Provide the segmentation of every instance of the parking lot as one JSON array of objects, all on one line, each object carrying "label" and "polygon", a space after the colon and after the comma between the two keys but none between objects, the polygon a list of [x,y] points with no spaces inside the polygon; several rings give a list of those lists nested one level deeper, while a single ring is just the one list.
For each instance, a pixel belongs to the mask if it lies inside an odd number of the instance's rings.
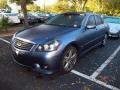
[{"label": "parking lot", "polygon": [[53,79],[50,79],[42,77],[38,77],[32,72],[19,67],[19,66],[14,63],[12,59],[10,44],[11,36],[6,36],[8,37],[1,37],[0,40],[0,90],[120,90],[120,77],[119,79],[120,73],[120,40],[118,39],[112,39],[112,38],[107,41],[107,45],[104,47],[100,47],[100,46],[90,51],[79,59],[79,63],[75,66],[74,70],[71,71],[71,73],[57,77]]}]

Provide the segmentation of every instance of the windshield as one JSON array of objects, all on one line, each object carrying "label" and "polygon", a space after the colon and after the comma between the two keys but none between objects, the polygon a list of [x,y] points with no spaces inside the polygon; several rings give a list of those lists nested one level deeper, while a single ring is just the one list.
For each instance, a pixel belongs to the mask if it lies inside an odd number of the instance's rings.
[{"label": "windshield", "polygon": [[120,18],[118,17],[104,17],[104,21],[107,23],[115,23],[120,24]]},{"label": "windshield", "polygon": [[58,15],[53,18],[47,22],[45,23],[51,25],[64,26],[69,27],[73,27],[77,28],[81,26],[81,23],[84,17],[84,15],[76,14],[60,14],[62,15]]}]

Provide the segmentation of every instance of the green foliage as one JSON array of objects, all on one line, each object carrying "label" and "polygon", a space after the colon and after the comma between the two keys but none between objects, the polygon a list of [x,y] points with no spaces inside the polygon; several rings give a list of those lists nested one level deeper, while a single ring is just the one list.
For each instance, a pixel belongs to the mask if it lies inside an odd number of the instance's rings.
[{"label": "green foliage", "polygon": [[[53,5],[49,7],[46,7],[45,10],[42,11],[47,12],[52,12],[59,13],[73,11],[78,11],[76,12],[85,11],[94,12],[106,14],[111,15],[116,15],[120,16],[120,5],[119,7],[120,3],[120,0],[58,0],[58,2]],[[37,11],[41,11],[40,7],[36,5],[32,4],[29,3],[31,3],[35,0],[26,0],[26,4],[29,6],[27,7],[29,11],[35,12]],[[20,5],[22,5],[25,0],[11,0],[9,1],[14,2]],[[29,4],[31,5],[28,5]]]},{"label": "green foliage", "polygon": [[58,2],[50,8],[49,7],[49,11],[59,13],[72,11],[75,12],[73,11],[78,12],[83,11],[88,0],[58,0]]},{"label": "green foliage", "polygon": [[120,6],[120,0],[105,0],[107,1],[101,0],[88,0],[87,4],[86,5],[88,11],[97,12],[110,15],[114,15],[114,16],[118,15],[119,17],[120,13],[120,9],[119,4]]},{"label": "green foliage", "polygon": [[3,30],[8,31],[9,21],[9,19],[8,18],[3,16],[0,21],[0,28],[5,29]]},{"label": "green foliage", "polygon": [[106,14],[111,15],[117,16],[115,15],[120,16],[120,5],[119,7],[120,3],[120,0],[58,0],[58,2],[54,5],[52,7],[48,8],[50,10],[48,11],[59,13],[69,11],[76,11],[78,12],[83,11],[94,12]]},{"label": "green foliage", "polygon": [[61,0],[59,1],[51,7],[49,8],[51,12],[55,12],[60,13],[69,11],[69,9],[70,9],[67,1],[65,0]]},{"label": "green foliage", "polygon": [[7,5],[7,0],[0,0],[0,8],[5,9],[9,8],[7,9],[11,8]]},{"label": "green foliage", "polygon": [[79,12],[80,11],[84,11],[85,6],[88,0],[68,0],[68,3],[69,1],[71,5],[71,9],[75,9],[73,10]]},{"label": "green foliage", "polygon": [[28,5],[27,6],[27,10],[33,12],[37,12],[41,11],[41,10],[40,6],[34,4],[30,4]]}]

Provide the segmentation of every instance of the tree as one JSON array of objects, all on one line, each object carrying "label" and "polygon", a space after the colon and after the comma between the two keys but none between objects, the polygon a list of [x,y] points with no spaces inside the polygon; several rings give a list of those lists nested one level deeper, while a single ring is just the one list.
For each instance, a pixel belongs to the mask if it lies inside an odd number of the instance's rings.
[{"label": "tree", "polygon": [[51,7],[49,11],[59,13],[67,12],[71,10],[69,8],[68,1],[66,0],[59,0],[58,2]]},{"label": "tree", "polygon": [[81,10],[84,10],[86,4],[88,0],[82,0],[82,5]]},{"label": "tree", "polygon": [[27,12],[27,6],[26,8],[27,4],[29,4],[33,3],[34,0],[10,0],[11,2],[15,2],[16,4],[21,5],[21,7],[24,17],[24,24],[25,28],[28,28],[29,24],[28,25],[28,20],[27,17],[28,19]]},{"label": "tree", "polygon": [[33,12],[37,12],[41,11],[41,10],[40,6],[34,4],[30,4],[28,5],[27,6],[27,10]]},{"label": "tree", "polygon": [[0,0],[0,9],[8,9],[9,7],[7,3],[7,0]]},{"label": "tree", "polygon": [[72,5],[72,9],[73,7],[75,11],[84,11],[85,6],[88,0],[68,0]]},{"label": "tree", "polygon": [[110,15],[120,15],[119,12],[120,14],[120,9],[119,4],[120,6],[120,0],[105,0],[107,1],[101,0],[88,0],[87,4],[86,5],[88,9],[88,11],[96,12],[105,14]]},{"label": "tree", "polygon": [[107,11],[109,15],[116,15],[120,13],[120,5],[119,7],[120,3],[120,0],[107,0],[107,2],[105,4],[106,11]]}]

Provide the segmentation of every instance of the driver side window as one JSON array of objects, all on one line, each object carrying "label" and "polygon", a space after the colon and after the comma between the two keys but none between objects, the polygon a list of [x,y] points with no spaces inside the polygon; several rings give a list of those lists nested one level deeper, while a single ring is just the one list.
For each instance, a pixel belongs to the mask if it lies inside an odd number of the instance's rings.
[{"label": "driver side window", "polygon": [[88,19],[87,26],[96,26],[95,18],[92,14]]}]

